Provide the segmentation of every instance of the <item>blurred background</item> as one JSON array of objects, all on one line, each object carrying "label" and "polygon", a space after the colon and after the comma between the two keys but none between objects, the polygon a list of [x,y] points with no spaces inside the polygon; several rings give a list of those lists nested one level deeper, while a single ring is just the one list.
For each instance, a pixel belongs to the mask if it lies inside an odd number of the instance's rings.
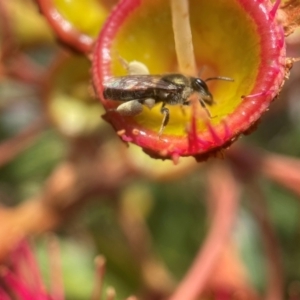
[{"label": "blurred background", "polygon": [[[104,287],[113,286],[117,292],[117,299],[124,299],[134,293],[142,299],[162,299],[174,289],[187,272],[213,224],[213,209],[209,203],[211,185],[218,184],[218,180],[214,181],[211,169],[218,168],[218,164],[232,164],[219,158],[200,163],[191,158],[180,159],[178,166],[168,161],[153,160],[136,147],[123,144],[110,125],[99,117],[105,112],[94,96],[90,80],[90,63],[87,58],[62,46],[43,16],[39,13],[37,4],[28,0],[1,0],[0,5],[0,172],[0,253],[3,262],[20,236],[30,239],[46,283],[49,281],[49,260],[45,232],[54,231],[59,244],[66,299],[89,299],[94,283],[94,258],[101,253],[107,259]],[[266,234],[273,242],[274,258],[283,286],[284,298],[300,300],[300,223],[299,202],[300,190],[276,183],[259,172],[255,173],[256,190],[251,193],[247,175],[240,175],[234,165],[240,192],[231,239],[240,264],[247,275],[247,284],[261,296],[267,291],[270,254],[265,246]],[[263,117],[256,131],[250,135],[241,137],[233,147],[233,152],[252,149],[298,160],[300,156],[300,125],[299,120],[300,64],[296,62],[279,97]],[[288,38],[288,56],[299,57],[300,31]],[[88,1],[97,6],[96,13],[104,19],[113,4]],[[66,1],[55,1],[59,9],[70,9]],[[264,219],[260,220],[258,212],[264,211]],[[214,298],[209,294],[204,299],[226,299]],[[12,229],[18,228],[16,238]]]}]

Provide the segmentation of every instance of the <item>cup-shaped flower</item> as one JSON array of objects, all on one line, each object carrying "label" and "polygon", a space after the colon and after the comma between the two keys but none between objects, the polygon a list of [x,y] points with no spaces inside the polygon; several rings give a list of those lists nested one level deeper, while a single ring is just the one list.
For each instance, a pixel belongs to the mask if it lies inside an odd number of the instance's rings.
[{"label": "cup-shaped flower", "polygon": [[[130,86],[115,82],[121,99],[109,99],[106,94],[107,84],[111,77],[127,75],[121,60],[141,62],[147,66],[151,75],[158,75],[162,77],[170,73],[180,73],[177,62],[172,24],[172,16],[169,1],[157,0],[123,0],[113,11],[103,28],[95,47],[93,61],[93,82],[97,93],[107,112],[104,118],[112,124],[124,141],[132,142],[140,146],[153,157],[171,158],[192,155],[199,159],[205,158],[229,145],[241,134],[249,130],[260,118],[280,91],[289,68],[286,62],[285,43],[283,29],[275,17],[279,1],[274,4],[267,0],[240,0],[228,1],[222,0],[208,1],[189,0],[189,14],[193,44],[198,73],[193,75],[186,84],[192,91],[190,99],[183,98],[182,85],[175,91],[162,90],[157,80],[150,86],[156,105],[149,110],[144,94],[132,93],[130,99],[123,96],[129,90],[140,89],[146,77],[142,77]],[[120,105],[129,100],[136,100],[144,106],[141,113],[129,116],[115,111]],[[164,116],[161,110],[162,104],[169,109],[169,121],[161,131]],[[201,78],[204,89],[204,94],[194,87],[194,78]],[[168,100],[171,93],[173,98],[175,92],[180,99],[175,104]],[[225,80],[206,80],[221,76],[232,78],[232,82]],[[133,99],[135,95],[139,99]]]}]

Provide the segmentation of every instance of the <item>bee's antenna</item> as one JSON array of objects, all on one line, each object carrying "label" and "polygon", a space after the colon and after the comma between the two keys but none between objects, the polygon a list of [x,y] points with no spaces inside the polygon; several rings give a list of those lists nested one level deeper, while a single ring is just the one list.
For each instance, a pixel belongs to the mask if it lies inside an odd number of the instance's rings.
[{"label": "bee's antenna", "polygon": [[212,77],[205,79],[205,82],[212,80],[220,80],[229,81],[233,82],[235,80],[229,77],[218,76],[216,77]]},{"label": "bee's antenna", "polygon": [[118,55],[118,59],[120,63],[125,70],[128,70],[128,64],[130,64],[126,61],[128,60],[126,60],[119,54]]}]

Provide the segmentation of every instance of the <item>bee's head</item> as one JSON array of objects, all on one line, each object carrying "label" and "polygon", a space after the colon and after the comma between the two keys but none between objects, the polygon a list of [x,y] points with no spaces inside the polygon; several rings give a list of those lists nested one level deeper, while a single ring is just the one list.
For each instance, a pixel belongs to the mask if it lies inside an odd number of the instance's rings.
[{"label": "bee's head", "polygon": [[191,86],[194,91],[199,93],[201,98],[207,105],[211,105],[215,103],[214,102],[212,94],[211,94],[205,81],[200,78],[192,78],[191,82]]}]

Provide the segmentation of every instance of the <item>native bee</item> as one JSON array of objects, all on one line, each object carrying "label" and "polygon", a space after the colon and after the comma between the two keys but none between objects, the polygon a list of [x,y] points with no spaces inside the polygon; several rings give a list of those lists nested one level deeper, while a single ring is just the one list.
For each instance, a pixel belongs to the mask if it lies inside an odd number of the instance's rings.
[{"label": "native bee", "polygon": [[115,110],[123,116],[134,116],[142,112],[144,105],[151,109],[156,103],[163,103],[160,110],[163,116],[161,126],[158,135],[160,136],[167,125],[170,117],[169,109],[165,106],[169,105],[190,106],[190,97],[195,93],[198,97],[200,105],[205,109],[209,117],[212,118],[206,107],[215,104],[213,97],[206,83],[208,80],[217,80],[234,81],[230,78],[221,76],[208,78],[205,81],[198,77],[185,76],[179,73],[171,73],[173,74],[160,75],[138,74],[133,74],[125,76],[112,77],[104,82],[103,97],[108,100],[115,100],[123,102]]}]

